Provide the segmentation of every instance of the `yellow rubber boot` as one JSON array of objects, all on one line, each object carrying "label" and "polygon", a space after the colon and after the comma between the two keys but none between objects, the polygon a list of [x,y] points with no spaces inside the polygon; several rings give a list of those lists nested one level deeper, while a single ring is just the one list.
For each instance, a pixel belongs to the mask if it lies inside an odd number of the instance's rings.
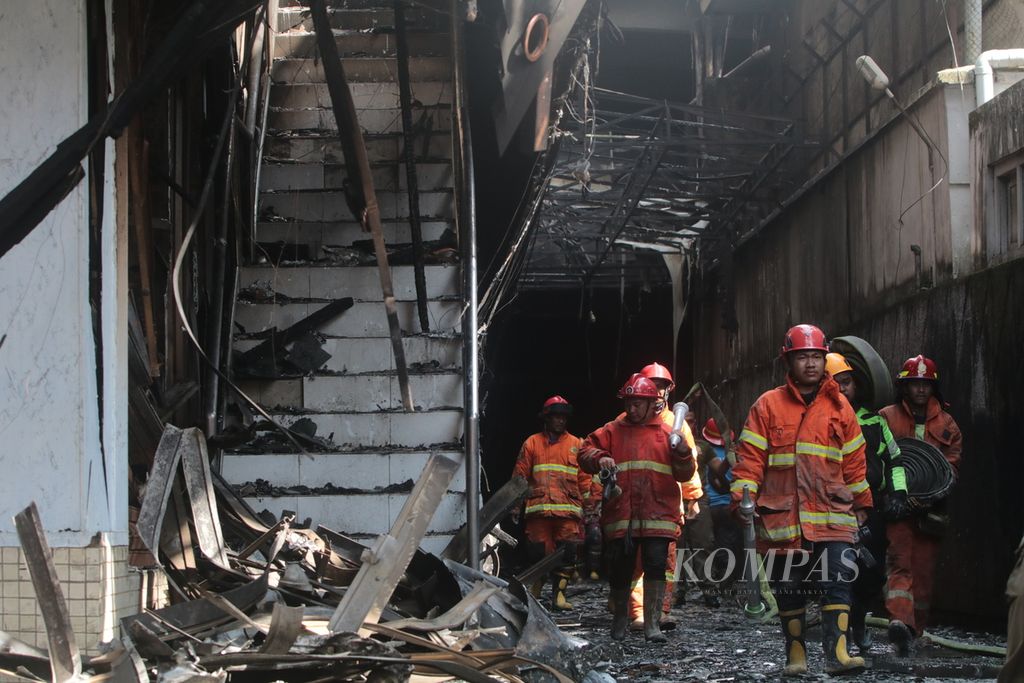
[{"label": "yellow rubber boot", "polygon": [[554,609],[559,610],[569,610],[573,609],[573,605],[566,600],[564,592],[568,584],[568,577],[561,574],[556,574],[553,578],[553,597],[552,604]]},{"label": "yellow rubber boot", "polygon": [[780,616],[785,639],[786,655],[786,664],[783,672],[783,676],[795,676],[807,673],[806,649],[804,637],[806,610],[802,608],[797,610],[785,611],[780,612]]},{"label": "yellow rubber boot", "polygon": [[847,632],[849,625],[849,605],[841,604],[830,604],[822,607],[822,615],[823,643],[825,658],[825,672],[831,674],[852,674],[864,670],[865,664],[863,657],[851,657],[847,650]]}]

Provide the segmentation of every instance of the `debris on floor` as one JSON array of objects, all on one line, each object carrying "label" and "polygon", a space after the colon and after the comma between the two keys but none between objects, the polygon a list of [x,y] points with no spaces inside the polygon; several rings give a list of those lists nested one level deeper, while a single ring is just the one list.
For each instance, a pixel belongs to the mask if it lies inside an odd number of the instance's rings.
[{"label": "debris on floor", "polygon": [[18,515],[17,525],[49,638],[48,654],[0,633],[0,672],[33,680],[108,680],[141,682],[374,680],[552,681],[582,680],[591,668],[585,641],[566,635],[520,583],[476,571],[458,561],[465,539],[452,543],[444,559],[417,549],[428,523],[458,464],[438,454],[429,460],[392,529],[370,547],[333,529],[304,527],[287,513],[274,520],[251,509],[210,467],[202,431],[166,427],[145,486],[137,524],[138,537],[159,561],[169,587],[169,604],[121,619],[121,637],[103,645],[104,653],[91,659],[80,654],[35,505]]}]

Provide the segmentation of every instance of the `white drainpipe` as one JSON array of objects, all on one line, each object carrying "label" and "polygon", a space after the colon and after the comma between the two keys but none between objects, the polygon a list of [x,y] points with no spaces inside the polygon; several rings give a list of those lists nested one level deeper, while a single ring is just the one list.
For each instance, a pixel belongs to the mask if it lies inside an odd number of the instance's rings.
[{"label": "white drainpipe", "polygon": [[977,60],[974,71],[976,92],[976,100],[977,106],[983,105],[994,97],[994,70],[1017,67],[1024,67],[1024,49],[1006,49],[1004,50],[989,50],[980,54]]}]

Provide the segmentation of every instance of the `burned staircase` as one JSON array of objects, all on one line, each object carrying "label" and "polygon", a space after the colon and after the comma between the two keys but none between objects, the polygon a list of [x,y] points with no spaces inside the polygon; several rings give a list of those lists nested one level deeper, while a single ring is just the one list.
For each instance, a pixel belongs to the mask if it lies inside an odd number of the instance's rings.
[{"label": "burned staircase", "polygon": [[[274,329],[281,331],[337,300],[352,297],[352,306],[290,344],[287,361],[268,368],[236,363],[236,376],[277,421],[324,441],[306,455],[268,432],[252,444],[224,454],[221,473],[258,509],[295,511],[296,517],[359,537],[375,536],[390,529],[429,456],[438,452],[462,463],[463,388],[461,328],[463,303],[454,224],[452,118],[452,63],[447,0],[418,0],[405,7],[413,144],[420,221],[427,263],[424,267],[428,332],[420,322],[414,273],[409,198],[393,4],[388,0],[328,0],[328,16],[362,128],[384,227],[415,412],[404,411],[372,243],[346,202],[346,168],[309,6],[283,0],[278,10],[268,116],[260,177],[257,263],[239,269],[235,352],[252,351]],[[422,546],[438,553],[465,519],[464,466],[440,504]]]}]

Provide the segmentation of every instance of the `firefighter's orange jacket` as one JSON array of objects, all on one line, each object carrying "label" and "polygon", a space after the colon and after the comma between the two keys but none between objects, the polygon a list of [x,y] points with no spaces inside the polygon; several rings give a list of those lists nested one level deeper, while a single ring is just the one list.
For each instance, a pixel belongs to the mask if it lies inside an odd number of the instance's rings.
[{"label": "firefighter's orange jacket", "polygon": [[[690,479],[679,484],[683,500],[694,501],[700,500],[703,496],[702,482],[699,473],[699,468],[695,468],[694,473]],[[696,458],[698,453],[692,431],[688,424],[684,422],[681,431],[684,441]],[[659,412],[659,418],[671,429],[674,425],[674,412],[666,406]],[[616,420],[625,420],[625,413],[620,413]]]},{"label": "firefighter's orange jacket", "polygon": [[673,457],[669,442],[671,428],[656,414],[646,423],[634,424],[623,418],[608,423],[585,438],[580,450],[579,460],[581,468],[596,474],[600,469],[598,462],[604,455],[613,458],[618,466],[617,483],[622,490],[622,495],[602,503],[601,522],[605,540],[625,537],[627,529],[632,537],[659,537],[676,538],[680,530],[680,516],[681,496],[676,476],[689,480],[696,460],[691,459],[673,469]]},{"label": "firefighter's orange jacket", "polygon": [[759,516],[758,528],[758,550],[798,548],[802,539],[814,542],[837,541],[852,542],[857,526],[854,510],[872,507],[872,497],[866,478],[865,443],[855,414],[831,376],[826,375],[814,399],[808,406],[788,376],[786,384],[762,394],[752,407],[739,440],[731,490],[734,504],[740,501],[744,484],[748,486]]},{"label": "firefighter's orange jacket", "polygon": [[514,470],[514,476],[520,476],[526,479],[530,486],[525,506],[525,517],[541,516],[582,519],[584,501],[589,497],[592,484],[590,475],[580,470],[577,461],[581,439],[567,432],[562,434],[555,443],[551,443],[547,434],[542,431],[531,436],[523,443]]},{"label": "firefighter's orange jacket", "polygon": [[[939,400],[932,396],[927,407],[924,433],[925,441],[939,448],[950,464],[957,478],[962,455],[962,437],[960,429],[951,415],[942,408]],[[904,401],[885,407],[879,412],[886,420],[894,437],[916,437],[914,413]]]}]

